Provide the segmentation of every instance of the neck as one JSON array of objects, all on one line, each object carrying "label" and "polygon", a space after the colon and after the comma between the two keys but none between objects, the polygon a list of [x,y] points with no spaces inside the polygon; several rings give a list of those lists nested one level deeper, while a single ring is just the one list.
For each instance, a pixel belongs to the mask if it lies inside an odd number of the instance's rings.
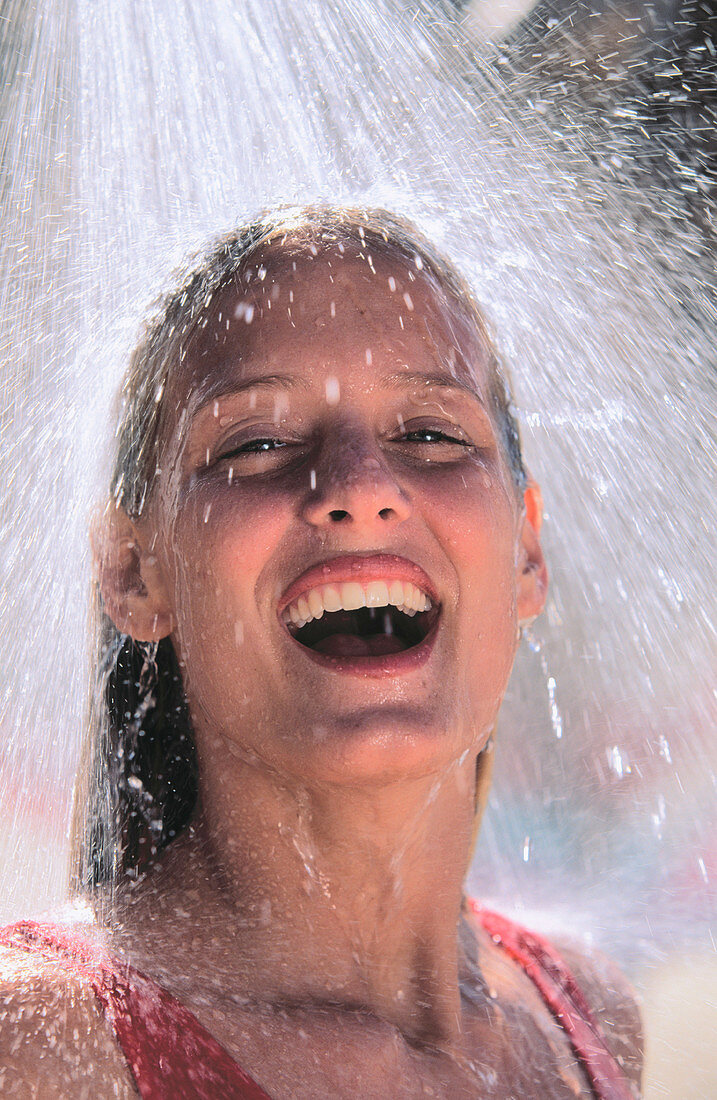
[{"label": "neck", "polygon": [[470,853],[474,810],[475,758],[471,756],[440,775],[356,788],[291,784],[262,769],[234,761],[230,771],[212,776],[203,768],[204,790],[212,792],[189,835],[172,844],[161,866],[148,876],[147,889],[152,895],[154,928],[159,927],[157,903],[167,907],[168,920],[174,912],[193,914],[191,954],[220,972],[225,972],[227,986],[250,998],[285,1006],[333,1005],[368,1012],[397,1027],[411,1041],[445,1046],[460,1033],[458,924],[462,897],[462,882]]}]

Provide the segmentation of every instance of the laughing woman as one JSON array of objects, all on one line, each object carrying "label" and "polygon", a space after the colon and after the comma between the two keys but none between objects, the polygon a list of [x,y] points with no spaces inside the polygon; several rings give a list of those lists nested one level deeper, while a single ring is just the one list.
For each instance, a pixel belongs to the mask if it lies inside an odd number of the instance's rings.
[{"label": "laughing woman", "polygon": [[118,455],[111,500],[95,533],[101,643],[89,760],[80,798],[79,884],[95,905],[97,924],[67,929],[24,922],[2,933],[4,1015],[1,1030],[3,1095],[28,1097],[275,1098],[627,1098],[639,1095],[640,1019],[623,979],[606,962],[555,948],[464,898],[462,886],[490,773],[491,736],[514,658],[520,624],[541,612],[548,582],[539,540],[540,492],[525,474],[503,379],[480,313],[459,276],[408,225],[386,214],[318,209],[268,218],[225,240],[162,308],[135,355],[123,393]]}]

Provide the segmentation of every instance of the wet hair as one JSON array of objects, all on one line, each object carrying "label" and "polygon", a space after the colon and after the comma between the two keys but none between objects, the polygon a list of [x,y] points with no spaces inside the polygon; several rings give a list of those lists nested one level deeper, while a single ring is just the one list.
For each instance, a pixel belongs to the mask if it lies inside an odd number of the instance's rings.
[{"label": "wet hair", "polygon": [[[175,291],[160,300],[132,357],[120,395],[116,455],[111,485],[112,501],[132,518],[138,518],[151,498],[160,466],[160,447],[171,371],[184,360],[192,340],[203,325],[217,295],[230,286],[242,287],[270,257],[295,258],[349,245],[359,257],[386,256],[433,279],[475,325],[486,351],[491,411],[518,496],[527,483],[518,430],[506,381],[483,317],[465,280],[409,222],[382,210],[364,211],[318,207],[286,210],[262,218],[220,240],[196,265]],[[77,789],[75,885],[85,889],[116,882],[124,875],[135,876],[190,823],[196,807],[198,788],[196,749],[178,661],[170,638],[154,643],[138,643],[119,633],[107,615],[96,592],[97,650],[89,719],[88,766]]]}]

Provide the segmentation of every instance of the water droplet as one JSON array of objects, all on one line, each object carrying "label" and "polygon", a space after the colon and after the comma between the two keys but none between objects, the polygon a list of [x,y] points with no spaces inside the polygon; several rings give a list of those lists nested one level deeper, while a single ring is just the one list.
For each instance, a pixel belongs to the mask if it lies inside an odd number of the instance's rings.
[{"label": "water droplet", "polygon": [[238,303],[234,311],[236,319],[243,319],[247,325],[253,321],[255,307],[253,303],[243,301]]},{"label": "water droplet", "polygon": [[562,717],[556,701],[556,682],[554,677],[550,676],[547,681],[548,697],[549,698],[551,722],[557,739],[562,739],[563,731]]},{"label": "water droplet", "polygon": [[339,403],[340,399],[340,384],[338,379],[334,376],[330,376],[326,379],[325,386],[325,391],[326,401],[328,405],[335,405]]},{"label": "water droplet", "polygon": [[626,762],[623,754],[616,744],[606,750],[608,764],[610,768],[618,778],[623,778],[626,771]]}]

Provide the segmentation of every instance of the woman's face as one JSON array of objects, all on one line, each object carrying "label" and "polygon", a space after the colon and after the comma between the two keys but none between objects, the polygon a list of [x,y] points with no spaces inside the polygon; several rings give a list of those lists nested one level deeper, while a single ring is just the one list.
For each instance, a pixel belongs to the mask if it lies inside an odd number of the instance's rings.
[{"label": "woman's face", "polygon": [[348,245],[296,259],[267,255],[244,290],[224,290],[167,389],[167,408],[182,410],[165,425],[161,480],[147,518],[171,606],[176,644],[200,750],[229,751],[282,772],[315,780],[352,782],[428,772],[483,744],[494,722],[513,660],[516,643],[521,514],[490,411],[486,347],[467,315],[417,266],[386,256],[364,257]]}]

